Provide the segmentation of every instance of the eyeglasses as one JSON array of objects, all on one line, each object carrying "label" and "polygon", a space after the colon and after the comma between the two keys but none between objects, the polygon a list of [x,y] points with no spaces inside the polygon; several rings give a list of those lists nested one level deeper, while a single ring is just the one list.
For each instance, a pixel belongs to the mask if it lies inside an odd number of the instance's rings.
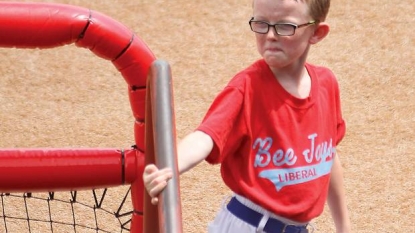
[{"label": "eyeglasses", "polygon": [[269,30],[270,27],[274,27],[277,34],[281,36],[291,36],[295,34],[296,29],[303,27],[305,27],[311,25],[316,24],[316,21],[311,21],[307,23],[298,25],[291,23],[282,23],[270,24],[266,22],[262,21],[254,20],[254,17],[252,17],[249,22],[252,31],[261,34],[266,34],[270,31]]}]

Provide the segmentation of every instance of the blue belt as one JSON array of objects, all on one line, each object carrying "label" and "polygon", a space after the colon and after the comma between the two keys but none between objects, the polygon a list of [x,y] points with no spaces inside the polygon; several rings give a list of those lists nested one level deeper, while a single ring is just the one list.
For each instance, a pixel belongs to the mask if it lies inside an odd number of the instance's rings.
[{"label": "blue belt", "polygon": [[[227,205],[227,209],[234,215],[245,222],[255,227],[258,227],[261,220],[263,216],[263,214],[257,212],[246,206],[239,201],[234,197],[233,197]],[[263,230],[268,233],[308,233],[307,225],[301,226],[292,225],[288,225],[281,221],[277,219],[273,218],[269,218]]]}]

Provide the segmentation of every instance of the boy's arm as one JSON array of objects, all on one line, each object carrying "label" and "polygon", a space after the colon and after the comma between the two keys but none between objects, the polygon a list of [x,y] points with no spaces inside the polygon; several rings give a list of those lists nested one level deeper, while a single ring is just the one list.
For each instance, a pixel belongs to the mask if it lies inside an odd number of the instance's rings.
[{"label": "boy's arm", "polygon": [[[213,148],[213,141],[210,136],[200,131],[196,131],[191,133],[181,140],[177,148],[177,155],[178,169],[180,174],[185,172],[192,168],[205,159],[210,153]],[[172,178],[173,174],[172,170],[169,168],[157,168],[154,164],[150,164],[145,167],[143,175],[143,179],[145,187],[151,198],[151,202],[154,204],[158,204],[158,196],[163,189],[167,186],[167,182]]]},{"label": "boy's arm", "polygon": [[336,229],[337,233],[351,233],[351,226],[347,208],[343,178],[343,172],[340,161],[337,154],[334,158],[333,165],[332,169],[328,195],[328,203],[331,213]]},{"label": "boy's arm", "polygon": [[201,162],[209,155],[213,148],[213,141],[211,137],[203,132],[199,131],[194,131],[182,139],[178,145],[177,151],[178,169],[180,174],[184,173],[195,166]]}]

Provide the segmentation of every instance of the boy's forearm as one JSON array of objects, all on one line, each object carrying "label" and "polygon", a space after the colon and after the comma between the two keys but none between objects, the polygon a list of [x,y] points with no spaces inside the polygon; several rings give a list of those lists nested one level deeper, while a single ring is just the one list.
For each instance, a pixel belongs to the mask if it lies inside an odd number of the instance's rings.
[{"label": "boy's forearm", "polygon": [[328,203],[331,213],[336,229],[336,233],[351,233],[351,228],[350,221],[347,207],[346,203],[346,199],[343,178],[343,173],[342,169],[338,155],[336,155],[334,161],[332,170],[330,183],[328,197]]},{"label": "boy's forearm", "polygon": [[178,169],[180,174],[184,173],[198,164],[204,160],[208,156],[211,151],[213,147],[213,141],[210,136],[200,131],[196,131],[191,133],[181,140],[177,147],[178,153]]}]

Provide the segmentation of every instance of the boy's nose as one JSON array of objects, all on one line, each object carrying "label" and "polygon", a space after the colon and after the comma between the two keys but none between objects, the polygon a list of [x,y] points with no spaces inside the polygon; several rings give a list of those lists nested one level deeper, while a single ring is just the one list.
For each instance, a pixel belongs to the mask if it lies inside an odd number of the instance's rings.
[{"label": "boy's nose", "polygon": [[277,32],[275,27],[270,27],[266,35],[267,37],[272,38],[278,38],[279,36]]}]

